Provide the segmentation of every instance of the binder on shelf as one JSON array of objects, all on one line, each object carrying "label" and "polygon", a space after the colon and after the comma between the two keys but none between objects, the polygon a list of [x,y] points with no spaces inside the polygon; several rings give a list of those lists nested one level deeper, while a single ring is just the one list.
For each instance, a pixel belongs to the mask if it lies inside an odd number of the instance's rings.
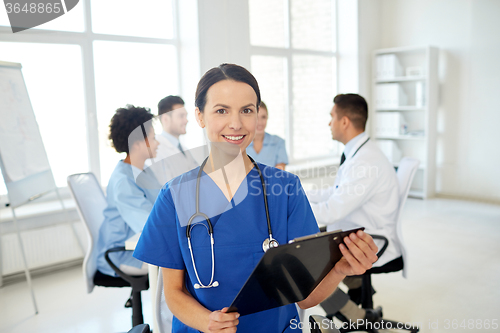
[{"label": "binder on shelf", "polygon": [[399,83],[386,83],[384,84],[378,84],[376,91],[376,105],[377,109],[392,109],[400,107],[398,106],[403,106],[407,104],[407,97],[404,91]]},{"label": "binder on shelf", "polygon": [[376,78],[379,80],[392,79],[396,77],[400,77],[404,75],[402,67],[396,54],[384,54],[382,55],[378,55],[376,59]]},{"label": "binder on shelf", "polygon": [[415,83],[415,106],[418,107],[422,107],[425,105],[424,90],[424,84],[422,81],[418,81],[416,82]]},{"label": "binder on shelf", "polygon": [[398,112],[380,112],[376,114],[376,127],[375,131],[377,136],[383,137],[392,136],[398,136],[406,133],[407,126],[404,118],[402,114]]},{"label": "binder on shelf", "polygon": [[379,148],[393,165],[399,163],[402,157],[402,154],[396,142],[392,140],[377,140],[376,143]]}]

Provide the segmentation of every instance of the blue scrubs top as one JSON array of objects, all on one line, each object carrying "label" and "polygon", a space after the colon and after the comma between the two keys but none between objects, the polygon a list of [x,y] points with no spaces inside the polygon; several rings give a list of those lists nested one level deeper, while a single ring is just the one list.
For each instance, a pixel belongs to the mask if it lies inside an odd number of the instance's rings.
[{"label": "blue scrubs top", "polygon": [[249,155],[256,161],[273,167],[281,163],[288,164],[288,158],[285,146],[285,141],[278,136],[265,133],[263,142],[263,146],[260,152],[258,154],[254,149],[253,142],[248,146],[246,150],[248,155]]},{"label": "blue scrubs top", "polygon": [[[119,161],[110,178],[107,188],[107,206],[103,212],[104,217],[104,221],[99,230],[99,238],[97,246],[97,269],[106,275],[116,276],[116,274],[105,260],[104,255],[105,251],[111,248],[125,245],[125,241],[137,233],[141,232],[144,226],[161,187],[154,176],[148,171],[142,171],[129,164]],[[132,251],[111,253],[110,258],[118,267],[122,264],[134,267],[140,268],[143,263],[132,257]],[[134,173],[139,174],[135,181]]]},{"label": "blue scrubs top", "polygon": [[[223,193],[206,173],[202,173],[200,184],[200,211],[208,215],[213,226],[215,262],[214,280],[219,282],[219,287],[194,289],[193,284],[198,282],[193,267],[186,235],[187,221],[195,211],[196,180],[199,167],[169,181],[161,191],[145,226],[134,254],[137,259],[159,266],[174,269],[186,270],[186,287],[192,296],[208,309],[214,311],[229,306],[264,253],[262,247],[263,240],[269,237],[267,227],[264,201],[259,173],[255,168],[251,170],[229,203]],[[267,185],[269,212],[273,236],[281,244],[286,244],[289,240],[318,232],[318,226],[297,175],[258,163]],[[299,320],[295,304],[285,306],[245,316],[239,318],[238,332],[291,332],[290,321],[294,319]],[[207,286],[211,277],[211,254],[210,243],[205,220],[196,218],[191,233],[191,240],[196,266],[201,282]],[[198,332],[174,318],[172,332]]]}]

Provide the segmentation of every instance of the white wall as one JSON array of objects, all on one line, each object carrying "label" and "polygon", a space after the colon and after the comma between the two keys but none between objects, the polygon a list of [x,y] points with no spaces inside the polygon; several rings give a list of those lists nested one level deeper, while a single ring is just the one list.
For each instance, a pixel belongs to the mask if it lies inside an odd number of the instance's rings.
[{"label": "white wall", "polygon": [[500,128],[500,0],[379,0],[378,24],[379,34],[379,48],[406,46],[432,45],[438,47],[442,50],[440,57],[440,106],[438,114],[437,171],[437,192],[442,194],[500,202]]}]

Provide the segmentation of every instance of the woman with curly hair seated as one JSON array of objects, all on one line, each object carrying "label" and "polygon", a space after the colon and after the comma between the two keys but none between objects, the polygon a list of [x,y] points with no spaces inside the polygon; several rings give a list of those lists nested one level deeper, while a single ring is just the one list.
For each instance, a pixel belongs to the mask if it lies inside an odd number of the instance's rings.
[{"label": "woman with curly hair seated", "polygon": [[[115,247],[124,246],[125,241],[137,233],[141,232],[152,208],[161,187],[153,176],[147,170],[143,170],[146,159],[156,157],[156,150],[159,144],[156,140],[152,122],[153,117],[149,109],[127,105],[127,108],[118,108],[111,120],[109,138],[112,142],[113,146],[118,153],[126,152],[126,159],[119,161],[110,178],[107,188],[107,208],[103,211],[104,221],[99,232],[97,267],[101,273],[112,276],[116,275],[104,258],[106,250]],[[147,265],[132,257],[132,251],[110,253],[110,260],[124,272],[131,275],[142,275],[147,274]]]}]

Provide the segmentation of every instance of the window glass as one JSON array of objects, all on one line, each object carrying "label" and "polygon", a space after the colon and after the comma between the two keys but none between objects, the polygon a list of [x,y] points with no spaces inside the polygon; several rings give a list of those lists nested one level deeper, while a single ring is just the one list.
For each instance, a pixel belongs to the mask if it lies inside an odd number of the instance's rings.
[{"label": "window glass", "polygon": [[333,105],[333,98],[336,94],[336,88],[335,79],[336,75],[335,62],[335,58],[309,55],[295,55],[292,57],[293,75],[292,79],[293,85],[293,155],[295,159],[305,159],[310,157],[323,156],[327,156],[335,152],[337,145],[333,142],[329,125],[330,119],[330,111]]},{"label": "window glass", "polygon": [[22,63],[22,70],[33,109],[57,186],[66,187],[66,177],[71,174],[89,171],[86,127],[81,125],[86,123],[81,48],[75,45],[0,42],[0,53],[3,61]]},{"label": "window glass", "polygon": [[286,40],[285,13],[284,0],[249,0],[250,30],[250,40],[252,45],[260,46],[279,47],[285,47],[287,43]]},{"label": "window glass", "polygon": [[173,38],[174,32],[172,2],[168,0],[91,0],[91,7],[92,29],[94,33],[117,35],[121,35],[158,38]]},{"label": "window glass", "polygon": [[171,94],[178,95],[178,78],[176,50],[174,46],[166,45],[119,42],[94,41],[94,59],[98,124],[100,151],[101,179],[103,185],[107,185],[110,176],[118,160],[125,158],[125,154],[119,154],[112,148],[108,138],[110,121],[116,109],[131,104],[138,106],[151,108],[152,114],[157,114],[157,103],[164,97]]},{"label": "window glass", "polygon": [[[84,32],[84,0],[80,0],[76,6],[69,11],[63,15],[58,17],[53,20],[38,26],[30,29],[36,29],[55,30],[73,32]],[[6,10],[1,9],[0,12],[0,26],[10,26],[10,22]],[[10,1],[13,3],[16,1]],[[58,0],[53,2],[59,2]]]},{"label": "window glass", "polygon": [[258,82],[261,94],[261,99],[267,104],[269,117],[267,123],[266,132],[280,136],[281,138],[285,138],[286,113],[285,110],[287,101],[286,94],[286,60],[284,57],[264,56],[251,56],[251,62],[252,74],[255,76]]},{"label": "window glass", "polygon": [[334,10],[334,1],[328,0],[317,0],[313,1],[295,0],[291,0],[291,39],[293,48],[326,51],[335,51],[334,26],[335,19]]}]

